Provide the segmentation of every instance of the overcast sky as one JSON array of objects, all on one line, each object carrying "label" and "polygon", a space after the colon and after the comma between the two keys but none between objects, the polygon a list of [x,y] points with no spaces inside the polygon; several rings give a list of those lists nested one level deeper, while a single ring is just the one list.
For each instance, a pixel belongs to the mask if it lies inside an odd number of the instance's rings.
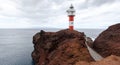
[{"label": "overcast sky", "polygon": [[113,24],[120,23],[120,0],[0,0],[0,28],[42,28],[68,28],[69,23],[68,18],[66,11],[70,6],[71,4],[72,3],[76,11],[76,14],[74,23],[74,27],[77,28],[106,28],[111,25]]}]

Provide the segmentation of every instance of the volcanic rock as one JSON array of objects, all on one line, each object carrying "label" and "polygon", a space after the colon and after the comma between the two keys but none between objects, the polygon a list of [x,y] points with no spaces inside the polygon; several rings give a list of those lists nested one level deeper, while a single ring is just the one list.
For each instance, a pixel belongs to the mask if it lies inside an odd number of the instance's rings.
[{"label": "volcanic rock", "polygon": [[93,46],[94,50],[95,50],[99,53],[104,57],[110,56],[111,55],[115,55],[120,56],[120,22],[119,24],[113,25],[111,26],[100,34],[95,40],[93,44]]},{"label": "volcanic rock", "polygon": [[84,33],[79,32],[74,30],[73,31],[66,29],[67,30],[63,30],[56,32],[46,32],[42,30],[43,31],[36,33],[38,34],[35,34],[33,38],[34,50],[32,53],[32,57],[35,63],[35,65],[74,65],[77,63],[75,62],[81,61],[85,61],[89,62],[93,61],[93,60],[88,51],[85,44]]}]

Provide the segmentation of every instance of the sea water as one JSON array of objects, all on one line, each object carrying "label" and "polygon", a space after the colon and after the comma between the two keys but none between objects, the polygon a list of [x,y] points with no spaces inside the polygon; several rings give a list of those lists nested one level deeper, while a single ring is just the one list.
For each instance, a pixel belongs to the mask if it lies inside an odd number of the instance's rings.
[{"label": "sea water", "polygon": [[[33,50],[33,48],[34,50],[32,41],[33,35],[34,35],[41,30],[43,29],[41,29],[0,29],[0,65],[34,65],[34,64],[32,60],[31,53]],[[78,31],[83,32],[88,36],[92,38],[93,39],[95,39],[99,34],[100,33],[104,30],[102,29],[78,29]],[[46,31],[54,32],[59,30],[61,29],[44,29]]]}]

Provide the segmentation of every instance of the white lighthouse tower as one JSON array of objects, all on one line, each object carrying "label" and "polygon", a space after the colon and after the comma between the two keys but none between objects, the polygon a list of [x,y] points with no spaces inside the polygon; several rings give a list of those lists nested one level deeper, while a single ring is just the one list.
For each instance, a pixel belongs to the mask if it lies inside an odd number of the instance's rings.
[{"label": "white lighthouse tower", "polygon": [[71,5],[70,7],[67,11],[69,19],[69,30],[74,30],[74,22],[75,10],[72,4]]}]

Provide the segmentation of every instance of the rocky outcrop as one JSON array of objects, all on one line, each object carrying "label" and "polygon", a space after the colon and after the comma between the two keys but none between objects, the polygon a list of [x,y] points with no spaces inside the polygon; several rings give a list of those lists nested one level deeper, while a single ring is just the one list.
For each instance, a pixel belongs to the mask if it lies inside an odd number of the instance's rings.
[{"label": "rocky outcrop", "polygon": [[120,23],[118,24],[111,26],[100,34],[95,40],[94,43],[88,36],[87,40],[90,42],[87,42],[89,46],[90,47],[92,48],[105,58],[99,61],[97,61],[95,62],[90,55],[86,47],[85,42],[85,37],[84,39],[85,34],[81,32],[68,30],[69,29],[59,31],[57,32],[46,32],[42,30],[36,34],[35,34],[33,38],[34,50],[32,53],[32,57],[35,63],[35,65],[119,65],[120,63],[120,31]]},{"label": "rocky outcrop", "polygon": [[80,61],[75,64],[76,65],[120,65],[120,57],[112,55],[102,60],[95,62],[90,62]]},{"label": "rocky outcrop", "polygon": [[[75,62],[81,61],[85,61],[89,62],[93,61],[93,60],[90,55],[85,45],[84,33],[79,32],[74,30],[75,31],[71,31],[67,29],[66,30],[62,30],[57,32],[48,32],[42,31],[36,34],[36,36],[35,34],[33,38],[34,50],[32,53],[32,57],[36,65],[74,65],[77,63]],[[89,45],[93,46],[90,44],[89,44]]]},{"label": "rocky outcrop", "polygon": [[110,26],[107,30],[103,31],[95,40],[93,44],[93,48],[104,57],[110,56],[111,55],[115,55],[120,56],[120,23],[115,25]]}]

